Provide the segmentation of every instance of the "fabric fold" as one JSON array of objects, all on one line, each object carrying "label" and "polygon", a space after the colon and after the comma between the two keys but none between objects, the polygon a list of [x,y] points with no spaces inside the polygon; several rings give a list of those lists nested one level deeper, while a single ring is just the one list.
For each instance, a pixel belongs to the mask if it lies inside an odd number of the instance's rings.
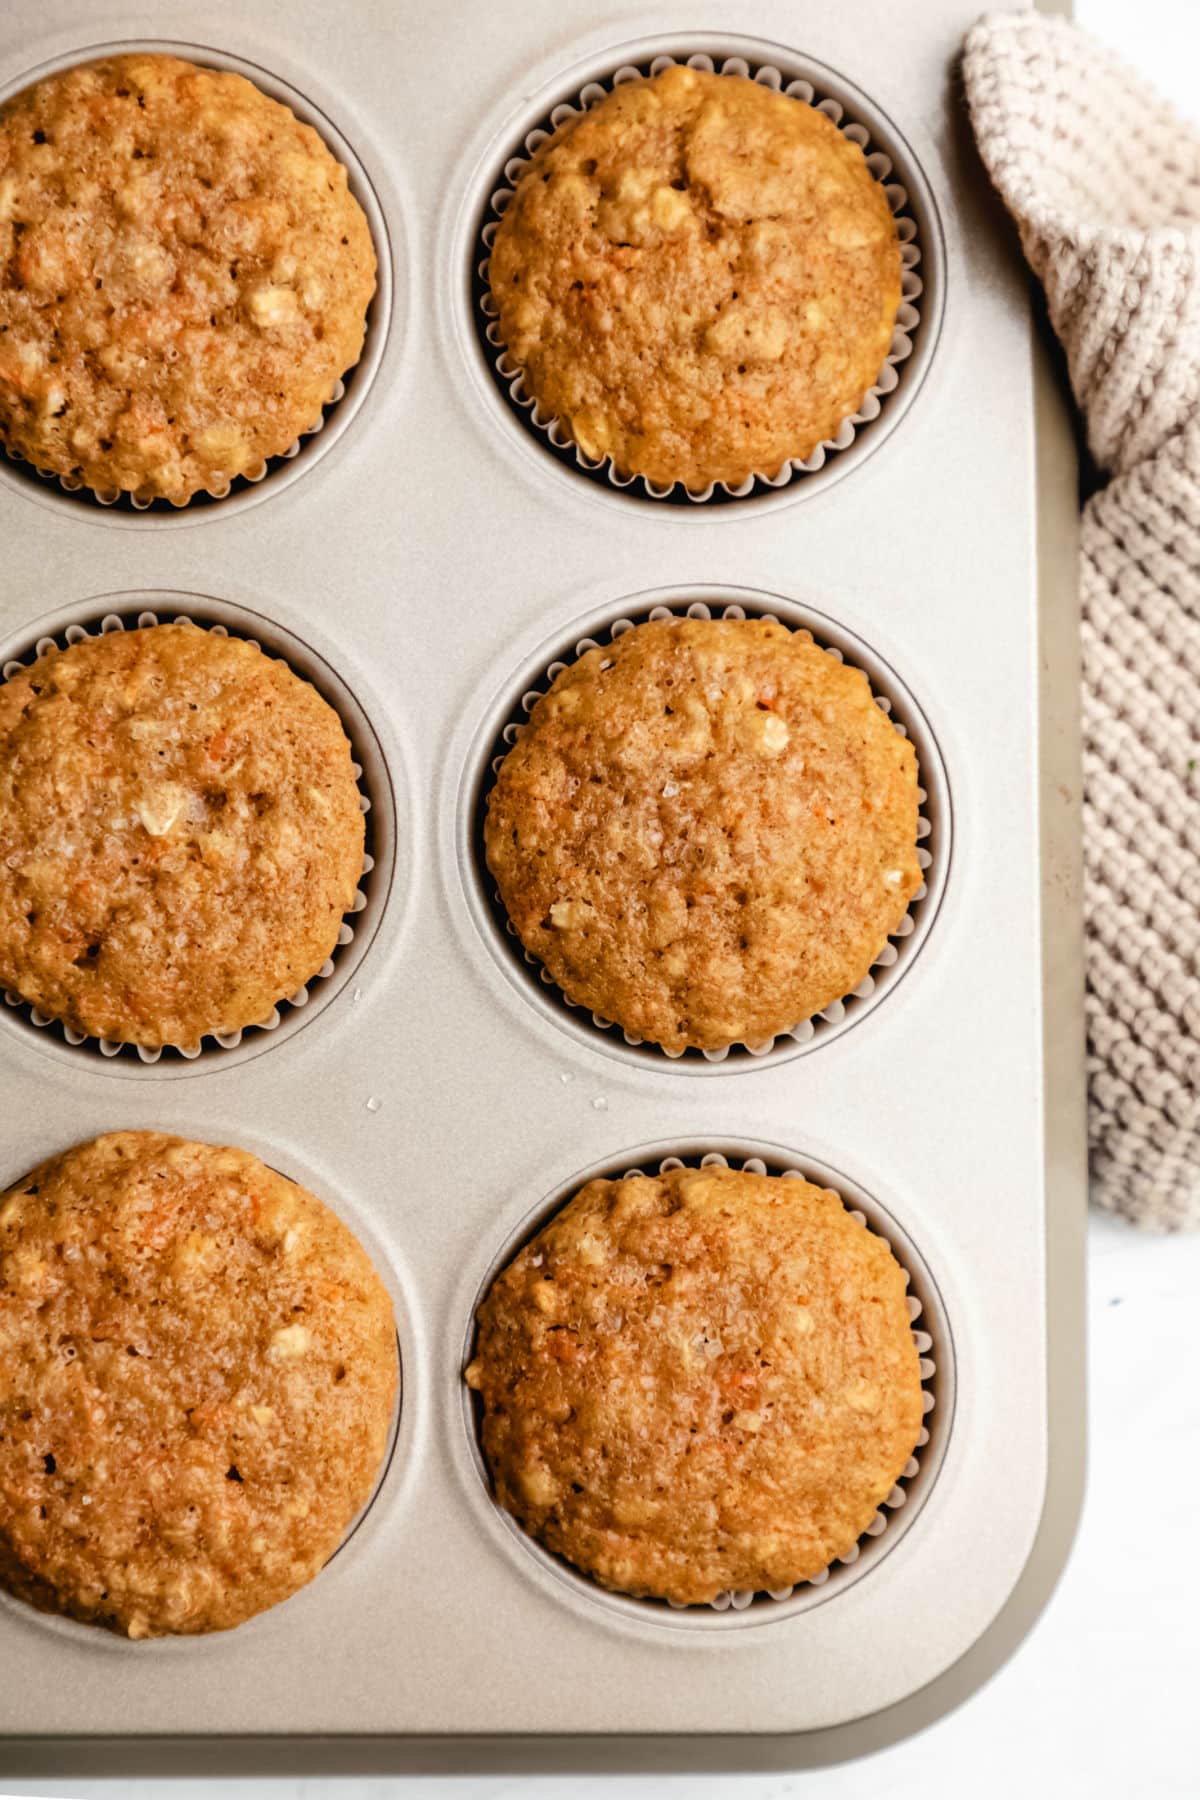
[{"label": "fabric fold", "polygon": [[1154,1230],[1200,1227],[1200,136],[1115,56],[1065,20],[1010,12],[984,18],[966,39],[963,78],[982,161],[1018,225],[1025,255],[1042,282],[1096,462],[1112,479],[1084,508],[1081,545],[1086,953],[1090,1138],[1094,1197],[1100,1205]]}]

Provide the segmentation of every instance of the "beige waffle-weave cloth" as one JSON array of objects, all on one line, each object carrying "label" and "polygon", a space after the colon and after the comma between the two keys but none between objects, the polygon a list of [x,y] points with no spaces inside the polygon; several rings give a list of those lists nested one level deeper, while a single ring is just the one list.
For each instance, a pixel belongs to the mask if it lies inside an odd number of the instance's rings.
[{"label": "beige waffle-weave cloth", "polygon": [[1200,136],[1116,57],[1065,20],[1012,12],[984,18],[966,38],[963,77],[982,160],[1018,226],[1025,255],[1045,288],[1051,322],[1062,343],[1093,456],[1109,482],[1086,504],[1082,525],[1084,802],[1089,1120],[1093,1198],[1102,1206],[1152,1230],[1200,1229]]}]

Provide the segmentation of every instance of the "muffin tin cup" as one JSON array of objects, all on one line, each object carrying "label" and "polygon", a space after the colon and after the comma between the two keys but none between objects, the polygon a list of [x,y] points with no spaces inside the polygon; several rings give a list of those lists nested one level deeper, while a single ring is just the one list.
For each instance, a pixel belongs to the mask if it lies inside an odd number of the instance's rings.
[{"label": "muffin tin cup", "polygon": [[8,445],[0,445],[0,473],[58,507],[86,509],[85,514],[123,524],[189,522],[222,516],[275,492],[315,464],[348,427],[372,386],[385,349],[391,320],[393,287],[390,237],[379,197],[356,152],[329,118],[305,94],[270,71],[223,50],[195,44],[133,37],[109,42],[82,45],[26,72],[0,89],[0,105],[37,82],[81,63],[133,52],[164,53],[216,70],[239,74],[315,130],[333,157],[347,169],[351,191],[366,216],[376,254],[376,289],[366,311],[364,341],[358,360],[340,376],[316,419],[281,452],[232,477],[217,480],[184,501],[112,487],[94,488],[78,477],[41,468]]},{"label": "muffin tin cup", "polygon": [[[922,241],[907,187],[897,178],[893,158],[872,144],[871,132],[842,101],[821,91],[822,70],[790,77],[772,61],[757,62],[740,55],[720,57],[699,51],[659,54],[642,63],[626,62],[591,79],[557,104],[505,157],[499,182],[490,194],[473,250],[472,302],[478,338],[494,380],[523,426],[561,461],[613,490],[647,501],[701,506],[747,500],[801,484],[852,447],[862,429],[878,421],[901,386],[901,371],[912,356],[919,337],[931,336],[931,326],[922,327],[922,298],[925,293]],[[805,458],[789,458],[779,468],[756,471],[737,484],[711,482],[699,490],[680,482],[660,487],[645,477],[620,473],[610,456],[589,458],[561,419],[545,410],[527,386],[522,366],[507,350],[500,335],[497,308],[489,286],[490,255],[499,224],[533,155],[559,128],[601,102],[616,88],[680,63],[694,69],[744,77],[814,107],[832,121],[845,138],[862,149],[871,175],[880,183],[897,228],[902,258],[901,293],[891,344],[878,375],[855,411]]]},{"label": "muffin tin cup", "polygon": [[580,1594],[608,1605],[631,1621],[702,1630],[771,1623],[792,1617],[834,1597],[875,1568],[918,1516],[941,1466],[954,1411],[955,1373],[952,1335],[938,1289],[917,1248],[885,1210],[849,1178],[810,1157],[791,1159],[773,1147],[745,1145],[656,1156],[632,1166],[594,1168],[581,1174],[541,1206],[493,1261],[474,1300],[460,1369],[464,1372],[474,1352],[477,1312],[493,1282],[514,1257],[590,1180],[600,1177],[617,1180],[685,1167],[727,1167],[806,1180],[835,1193],[853,1218],[883,1240],[902,1268],[913,1339],[920,1361],[923,1421],[913,1454],[854,1546],[808,1580],[775,1591],[724,1591],[709,1603],[692,1605],[622,1594],[607,1588],[543,1546],[494,1501],[482,1439],[483,1406],[461,1377],[469,1454],[492,1507],[510,1537],[546,1570]]},{"label": "muffin tin cup", "polygon": [[[944,772],[932,735],[899,680],[884,667],[873,670],[857,660],[857,645],[840,648],[832,621],[777,597],[734,590],[701,589],[709,597],[686,600],[678,596],[635,596],[606,624],[594,626],[522,686],[520,697],[510,704],[483,773],[473,807],[471,855],[487,906],[492,939],[502,949],[504,964],[520,971],[527,994],[535,982],[558,1002],[558,1013],[590,1018],[598,1047],[624,1048],[667,1069],[744,1068],[812,1048],[855,1021],[894,985],[923,943],[939,907],[950,857],[950,807]],[[488,798],[507,753],[522,732],[527,715],[570,662],[643,623],[674,618],[769,619],[801,632],[838,660],[863,669],[879,709],[893,719],[898,735],[914,738],[920,781],[916,855],[925,876],[909,907],[855,988],[787,1031],[755,1044],[736,1042],[718,1049],[672,1051],[641,1039],[567,997],[536,957],[523,947],[486,862],[482,833]]]},{"label": "muffin tin cup", "polygon": [[[47,1014],[13,990],[2,991],[10,1022],[15,1019],[81,1053],[95,1055],[126,1073],[136,1068],[171,1067],[225,1060],[234,1051],[253,1053],[286,1023],[299,1025],[303,1009],[321,1010],[324,984],[343,974],[350,958],[356,966],[369,944],[383,903],[372,898],[379,887],[386,891],[391,875],[390,861],[394,832],[389,823],[382,829],[387,862],[377,873],[377,855],[366,849],[360,879],[349,911],[343,916],[334,950],[302,987],[278,1001],[264,1018],[230,1032],[205,1033],[195,1045],[148,1046],[84,1034],[55,1015]],[[189,623],[223,636],[236,635],[284,663],[302,679],[318,686],[289,659],[286,634],[221,602],[218,609],[229,615],[230,623],[212,616],[215,604],[197,596],[141,596],[145,598],[187,600],[188,607],[130,606],[139,596],[111,596],[122,605],[40,634],[28,648],[0,664],[0,684],[23,671],[53,646],[60,649],[118,631],[145,629],[161,623]],[[366,843],[375,845],[372,792],[349,725],[335,695],[330,701],[350,741],[360,807],[366,819]],[[278,651],[261,640],[263,629],[283,640]],[[367,914],[368,931],[357,921]]]},{"label": "muffin tin cup", "polygon": [[[250,1151],[280,1176],[312,1193],[352,1232],[387,1291],[395,1316],[396,1382],[384,1447],[372,1477],[369,1491],[316,1575],[294,1592],[228,1630],[167,1634],[139,1640],[99,1623],[39,1608],[0,1584],[0,1616],[6,1613],[90,1654],[151,1660],[220,1656],[234,1630],[238,1639],[266,1628],[282,1609],[313,1602],[335,1564],[357,1553],[378,1524],[400,1489],[412,1478],[406,1457],[411,1428],[408,1410],[407,1374],[412,1336],[408,1278],[376,1227],[365,1219],[347,1194],[333,1189],[317,1168],[251,1133],[242,1133],[239,1147]],[[22,1180],[22,1173],[4,1176],[0,1187]],[[201,1141],[215,1141],[206,1130]]]},{"label": "muffin tin cup", "polygon": [[[218,1772],[470,1770],[484,1753],[512,1768],[786,1768],[842,1761],[926,1725],[989,1678],[1030,1629],[1065,1561],[1081,1484],[1082,1185],[1074,744],[1070,448],[1045,373],[1031,377],[1026,278],[965,143],[952,52],[972,20],[964,0],[862,17],[771,0],[703,16],[537,0],[442,10],[282,8],[88,11],[76,0],[14,0],[0,29],[0,93],[37,65],[98,52],[95,40],[158,33],[199,62],[215,43],[278,75],[343,127],[370,178],[390,234],[394,327],[360,406],[376,331],[322,432],[254,487],[183,508],[99,506],[0,458],[0,659],[101,612],[180,611],[259,637],[315,683],[341,712],[370,786],[376,867],[335,972],[272,1032],[147,1066],[129,1049],[108,1060],[0,1004],[5,1167],[14,1176],[74,1137],[141,1124],[244,1146],[331,1200],[397,1277],[404,1389],[395,1459],[365,1521],[312,1586],[236,1631],[142,1645],[38,1614],[0,1594],[0,1758],[12,1775],[129,1774],[198,1753]],[[487,1271],[587,1177],[712,1153],[803,1169],[887,1235],[925,1305],[937,1399],[905,1505],[821,1585],[719,1611],[624,1600],[540,1553],[488,1494],[460,1373],[474,1301]],[[569,1010],[523,961],[497,916],[474,851],[476,805],[498,734],[550,662],[620,618],[691,600],[772,611],[842,649],[911,730],[929,795],[929,893],[873,995],[763,1057],[669,1059]],[[480,219],[509,154],[558,102],[621,66],[702,51],[773,66],[840,101],[894,163],[918,227],[921,323],[879,415],[817,471],[742,499],[650,501],[585,470],[518,415],[481,347],[472,294]],[[680,561],[681,532],[707,553]]]}]

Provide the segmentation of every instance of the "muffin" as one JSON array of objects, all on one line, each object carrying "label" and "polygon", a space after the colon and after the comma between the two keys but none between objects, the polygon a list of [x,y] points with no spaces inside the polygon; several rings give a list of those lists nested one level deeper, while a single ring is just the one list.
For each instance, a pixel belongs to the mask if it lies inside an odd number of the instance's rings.
[{"label": "muffin", "polygon": [[581,450],[594,460],[609,457],[620,475],[698,491],[715,482],[734,485],[807,457],[857,410],[886,360],[901,295],[901,250],[887,200],[859,148],[814,107],[744,78],[673,65],[654,78],[620,85],[590,110],[567,120],[534,154],[496,231],[489,276],[501,338],[543,411],[557,416]]},{"label": "muffin", "polygon": [[850,1216],[837,1195],[801,1180],[712,1167],[589,1182],[500,1273],[479,1310],[477,1344],[465,1378],[481,1401],[483,1445],[497,1500],[544,1546],[612,1590],[684,1604],[709,1603],[725,1591],[776,1591],[814,1577],[855,1544],[904,1470],[922,1428],[923,1396],[902,1271],[885,1243]]},{"label": "muffin", "polygon": [[260,1021],[318,971],[333,950],[363,867],[364,823],[349,744],[338,716],[309,683],[249,642],[180,623],[118,632],[47,651],[0,687],[0,986],[85,1035],[147,1046],[194,1047],[205,1033],[230,1033]]},{"label": "muffin", "polygon": [[322,1203],[245,1152],[144,1131],[109,1133],[45,1162],[0,1196],[0,1584],[36,1606],[140,1638],[228,1629],[288,1597],[318,1574],[371,1494],[386,1448],[399,1378],[391,1300],[360,1243]]},{"label": "muffin", "polygon": [[775,621],[672,619],[638,625],[562,670],[536,704],[489,792],[484,830],[487,861],[518,937],[571,1001],[672,1053],[766,1043],[855,989],[896,929],[923,879],[917,856],[918,776],[915,752],[876,705],[865,676]]},{"label": "muffin", "polygon": [[0,107],[0,444],[38,468],[112,497],[121,491],[182,505],[201,489],[220,493],[238,475],[256,476],[320,418],[342,375],[359,359],[377,265],[368,224],[340,165],[314,130],[240,76],[142,52],[110,57],[48,76]]}]

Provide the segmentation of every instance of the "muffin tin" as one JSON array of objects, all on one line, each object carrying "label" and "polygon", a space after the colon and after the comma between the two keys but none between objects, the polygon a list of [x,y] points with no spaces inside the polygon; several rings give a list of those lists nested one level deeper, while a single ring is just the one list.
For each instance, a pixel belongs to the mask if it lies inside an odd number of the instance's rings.
[{"label": "muffin tin", "polygon": [[[180,510],[105,508],[0,464],[0,662],[70,629],[179,614],[253,636],[314,681],[341,712],[362,769],[374,865],[332,973],[273,1030],[146,1065],[0,1008],[0,1184],[65,1144],[113,1127],[157,1127],[243,1146],[314,1189],[363,1235],[395,1298],[405,1385],[393,1456],[369,1511],[330,1568],[299,1596],[228,1635],[137,1644],[43,1617],[0,1595],[0,1760],[7,1771],[178,1769],[181,1739],[209,1770],[789,1766],[857,1753],[917,1727],[977,1685],[1020,1637],[1061,1567],[1080,1483],[1081,988],[1076,917],[1073,615],[1054,548],[1073,512],[1070,451],[1044,375],[1035,378],[1024,275],[957,120],[952,58],[975,9],[964,0],[931,0],[914,18],[874,0],[844,10],[747,0],[730,31],[673,5],[638,18],[557,0],[437,9],[179,2],[163,49],[248,73],[322,128],[366,203],[383,271],[364,356],[319,438],[252,488]],[[488,1498],[462,1372],[477,1296],[506,1253],[590,1173],[709,1155],[816,1172],[895,1242],[923,1307],[934,1411],[902,1504],[849,1564],[786,1599],[678,1612],[605,1594],[525,1541]],[[802,1041],[672,1061],[566,1008],[512,949],[480,865],[476,824],[490,764],[538,677],[582,639],[661,606],[774,612],[863,667],[920,754],[929,868],[895,959]],[[575,465],[514,414],[477,331],[478,232],[511,149],[560,103],[621,68],[697,56],[805,80],[863,124],[905,188],[921,242],[921,317],[894,391],[823,467],[715,504],[640,499]],[[161,14],[118,4],[98,34],[77,0],[16,0],[0,27],[0,95],[61,64],[162,32]]]}]

